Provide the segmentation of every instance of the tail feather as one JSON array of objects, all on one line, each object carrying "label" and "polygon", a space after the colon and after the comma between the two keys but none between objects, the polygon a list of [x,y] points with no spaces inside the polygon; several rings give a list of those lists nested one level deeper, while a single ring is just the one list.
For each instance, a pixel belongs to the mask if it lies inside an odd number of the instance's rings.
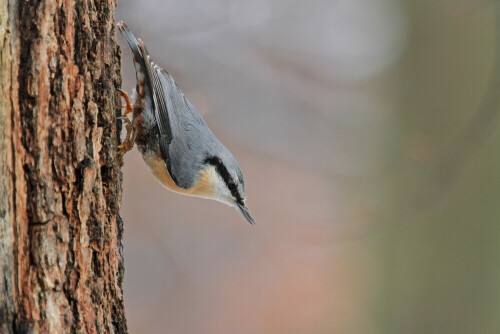
[{"label": "tail feather", "polygon": [[137,59],[137,61],[139,61],[145,64],[144,57],[139,50],[139,42],[138,40],[128,27],[123,21],[120,21],[117,25],[118,28],[124,39],[126,40],[132,51],[132,52]]},{"label": "tail feather", "polygon": [[136,72],[136,90],[139,96],[143,97],[147,97],[151,87],[150,82],[150,78],[148,72],[148,67],[146,63],[148,53],[145,47],[143,42],[134,35],[123,21],[122,21],[117,24],[118,28],[123,37],[127,42],[133,54],[133,58],[135,66]]}]

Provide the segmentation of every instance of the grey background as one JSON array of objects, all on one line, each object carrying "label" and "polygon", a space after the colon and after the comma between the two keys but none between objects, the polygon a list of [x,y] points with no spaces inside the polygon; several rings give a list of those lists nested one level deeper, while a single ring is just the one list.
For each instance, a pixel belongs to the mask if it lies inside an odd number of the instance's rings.
[{"label": "grey background", "polygon": [[[499,144],[496,100],[481,109],[495,65],[496,6],[492,1],[313,0],[199,1],[121,0],[115,18],[124,21],[145,42],[154,60],[171,74],[220,140],[231,150],[244,172],[249,206],[258,225],[252,227],[234,210],[219,203],[170,193],[155,181],[135,149],[125,156],[122,216],[125,222],[125,293],[126,313],[131,333],[357,333],[495,333],[499,331],[500,292],[499,247]],[[123,88],[129,91],[136,85],[130,51],[123,47]]]}]

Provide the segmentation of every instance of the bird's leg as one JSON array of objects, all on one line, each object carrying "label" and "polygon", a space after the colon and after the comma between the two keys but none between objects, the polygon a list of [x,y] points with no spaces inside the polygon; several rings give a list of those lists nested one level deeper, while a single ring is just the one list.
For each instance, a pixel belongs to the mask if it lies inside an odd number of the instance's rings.
[{"label": "bird's leg", "polygon": [[128,116],[128,114],[133,113],[133,108],[127,93],[120,89],[118,89],[121,95],[125,100],[126,104],[121,107],[126,109],[123,116],[116,118],[126,122],[127,123],[125,127],[127,132],[125,139],[122,144],[118,146],[119,154],[124,154],[132,149],[136,138],[135,119],[132,122]]},{"label": "bird's leg", "polygon": [[126,108],[125,112],[122,116],[127,117],[129,113],[133,113],[133,108],[128,94],[124,91],[120,89],[117,89],[121,96],[122,97],[123,97],[126,103],[125,105],[122,105],[122,108]]},{"label": "bird's leg", "polygon": [[127,132],[126,135],[125,139],[122,143],[122,144],[117,147],[119,151],[119,154],[124,154],[132,149],[137,135],[137,132],[135,126],[135,119],[132,121],[126,117],[122,116],[123,117],[118,117],[116,118],[122,120],[127,123],[125,127]]}]

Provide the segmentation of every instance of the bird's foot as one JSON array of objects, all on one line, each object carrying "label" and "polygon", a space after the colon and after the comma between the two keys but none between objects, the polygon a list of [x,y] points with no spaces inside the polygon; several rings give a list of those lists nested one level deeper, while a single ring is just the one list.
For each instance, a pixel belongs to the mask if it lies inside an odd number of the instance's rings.
[{"label": "bird's foot", "polygon": [[124,98],[126,104],[121,106],[123,107],[121,108],[125,108],[125,112],[124,112],[123,116],[128,118],[128,114],[132,113],[133,115],[133,107],[130,100],[128,93],[120,89],[117,89],[117,90],[120,94],[120,96]]},{"label": "bird's foot", "polygon": [[122,155],[131,150],[133,147],[136,138],[135,119],[131,121],[127,114],[133,113],[133,108],[127,93],[120,89],[116,89],[120,92],[121,97],[123,97],[126,103],[126,104],[121,107],[126,109],[122,116],[116,118],[123,121],[127,123],[125,127],[126,131],[127,131],[125,139],[122,144],[118,146],[118,153]]},{"label": "bird's foot", "polygon": [[127,131],[125,139],[122,143],[122,144],[117,147],[118,149],[118,153],[123,155],[124,154],[132,149],[137,135],[135,124],[135,118],[132,122],[126,117],[117,117],[117,119],[121,120],[127,123],[125,126],[126,131]]}]

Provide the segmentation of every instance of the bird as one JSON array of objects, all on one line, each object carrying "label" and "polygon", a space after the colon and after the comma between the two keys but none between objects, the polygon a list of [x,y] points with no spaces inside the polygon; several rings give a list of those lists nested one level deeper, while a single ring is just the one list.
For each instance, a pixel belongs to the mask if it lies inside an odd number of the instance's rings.
[{"label": "bird", "polygon": [[[193,105],[189,102],[170,74],[153,61],[142,40],[137,38],[122,20],[116,26],[132,51],[136,77],[135,98],[133,104],[125,91],[118,89],[125,102],[123,115],[117,118],[127,123],[125,127],[127,132],[124,140],[118,147],[118,152],[122,155],[131,150],[135,143],[143,159],[157,180],[166,188],[176,193],[219,201],[237,209],[251,225],[256,223],[246,204],[245,186],[242,172],[236,160],[226,147],[217,139]],[[133,118],[128,117],[131,113]]]}]

